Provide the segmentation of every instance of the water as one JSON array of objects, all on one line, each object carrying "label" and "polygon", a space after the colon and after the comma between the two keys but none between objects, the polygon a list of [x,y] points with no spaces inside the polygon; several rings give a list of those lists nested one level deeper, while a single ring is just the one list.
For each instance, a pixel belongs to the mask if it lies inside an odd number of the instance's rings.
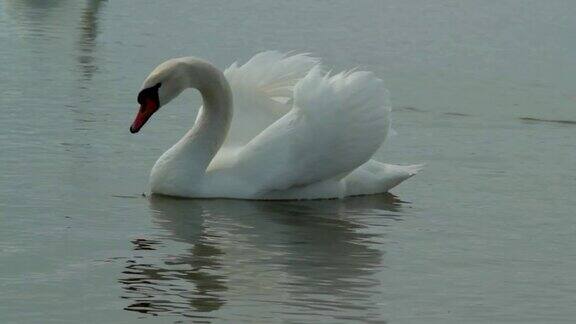
[{"label": "water", "polygon": [[[575,234],[576,128],[576,67],[573,63],[576,5],[567,1],[355,1],[275,1],[158,2],[7,0],[0,2],[0,253],[0,323],[259,322],[474,323],[572,323],[576,315],[576,238]],[[136,95],[142,80],[155,65],[170,57],[192,55],[206,58],[222,67],[266,49],[314,52],[337,70],[358,66],[374,71],[385,79],[394,101],[394,127],[399,134],[388,142],[380,157],[392,163],[428,163],[423,172],[386,195],[335,201],[291,202],[252,202],[228,200],[177,200],[166,198],[144,198],[148,172],[157,157],[191,125],[198,96],[187,92],[135,137],[127,131],[136,109]]]}]

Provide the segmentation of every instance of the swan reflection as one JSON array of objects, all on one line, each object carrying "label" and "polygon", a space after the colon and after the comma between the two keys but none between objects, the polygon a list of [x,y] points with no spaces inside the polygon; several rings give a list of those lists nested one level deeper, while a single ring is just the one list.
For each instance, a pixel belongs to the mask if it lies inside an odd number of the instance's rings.
[{"label": "swan reflection", "polygon": [[135,256],[127,262],[120,282],[125,292],[124,296],[129,302],[128,310],[157,315],[165,314],[199,318],[211,316],[207,313],[220,309],[235,299],[263,301],[278,306],[278,312],[284,312],[286,308],[311,312],[321,309],[323,313],[332,311],[335,318],[342,312],[359,312],[364,315],[379,316],[373,299],[379,283],[373,275],[382,268],[383,254],[379,241],[385,231],[378,229],[378,225],[386,226],[400,219],[401,201],[389,194],[341,200],[302,201],[185,200],[152,195],[149,201],[154,221],[162,231],[153,238],[133,240]]},{"label": "swan reflection", "polygon": [[80,26],[80,38],[78,42],[78,51],[77,60],[82,76],[82,81],[90,81],[98,69],[98,65],[95,61],[95,57],[94,53],[97,44],[96,39],[98,35],[99,25],[98,27],[99,13],[105,0],[90,0],[86,2],[86,7],[82,10]]}]

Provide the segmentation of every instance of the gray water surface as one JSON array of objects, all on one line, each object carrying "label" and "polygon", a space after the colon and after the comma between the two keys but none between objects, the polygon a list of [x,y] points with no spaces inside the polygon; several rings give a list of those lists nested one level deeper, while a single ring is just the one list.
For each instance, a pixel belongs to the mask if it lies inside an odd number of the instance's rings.
[{"label": "gray water surface", "polygon": [[[247,1],[134,1],[3,0],[0,5],[0,323],[186,323],[190,322],[265,323],[572,323],[576,317],[576,126],[575,3],[568,1]],[[372,70],[384,79],[393,99],[395,135],[377,156],[385,162],[402,164],[427,163],[425,170],[388,194],[337,201],[254,202],[230,200],[180,200],[163,197],[146,197],[148,172],[158,156],[191,126],[199,99],[192,90],[165,108],[136,137],[127,131],[137,108],[136,98],[141,82],[155,65],[171,57],[193,55],[210,60],[222,68],[267,49],[312,52],[336,71],[356,67]]]}]

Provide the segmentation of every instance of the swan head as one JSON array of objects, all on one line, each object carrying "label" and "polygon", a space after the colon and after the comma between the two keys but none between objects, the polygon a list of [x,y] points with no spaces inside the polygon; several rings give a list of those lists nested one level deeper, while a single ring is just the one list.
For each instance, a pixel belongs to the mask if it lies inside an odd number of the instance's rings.
[{"label": "swan head", "polygon": [[151,116],[163,106],[167,104],[175,98],[186,88],[191,86],[190,82],[190,78],[187,72],[186,62],[181,59],[173,59],[165,62],[156,67],[145,80],[141,90],[138,95],[138,101],[140,107],[133,123],[130,128],[130,133],[136,133],[141,129]]}]

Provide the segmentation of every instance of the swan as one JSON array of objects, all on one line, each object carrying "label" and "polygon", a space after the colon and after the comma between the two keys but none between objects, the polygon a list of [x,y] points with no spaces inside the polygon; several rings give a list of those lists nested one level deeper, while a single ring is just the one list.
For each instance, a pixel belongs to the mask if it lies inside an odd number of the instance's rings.
[{"label": "swan", "polygon": [[256,55],[243,65],[233,64],[223,72],[207,61],[193,57],[173,58],[157,66],[145,80],[137,99],[140,107],[130,129],[131,133],[137,133],[152,115],[188,88],[196,88],[204,101],[192,128],[157,160],[150,173],[151,193],[192,198],[226,198],[268,200],[344,198],[350,196],[384,193],[421,170],[421,165],[400,166],[382,163],[371,158],[383,143],[389,130],[389,116],[391,109],[383,82],[372,73],[361,71],[346,71],[334,75],[323,71],[319,60],[307,54],[285,54],[274,51],[267,51]]}]

